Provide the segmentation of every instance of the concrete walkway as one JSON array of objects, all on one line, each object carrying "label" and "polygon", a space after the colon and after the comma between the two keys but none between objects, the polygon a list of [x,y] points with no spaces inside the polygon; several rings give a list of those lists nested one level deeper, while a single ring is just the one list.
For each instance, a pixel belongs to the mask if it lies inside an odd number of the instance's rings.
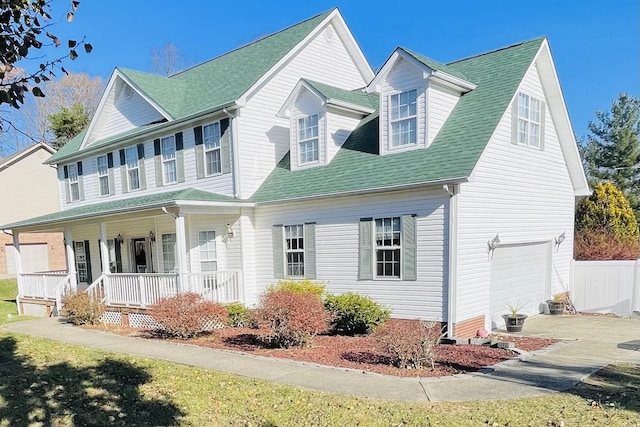
[{"label": "concrete walkway", "polygon": [[539,316],[527,319],[524,330],[527,336],[543,336],[566,340],[538,352],[523,354],[520,358],[504,362],[480,373],[438,378],[401,378],[350,369],[326,367],[314,364],[256,356],[241,353],[138,338],[126,337],[99,331],[86,330],[61,322],[54,318],[23,321],[3,325],[3,329],[11,333],[31,335],[105,351],[153,358],[193,366],[317,390],[354,396],[406,401],[457,401],[501,399],[536,396],[568,389],[585,377],[609,363],[618,362],[640,363],[640,320],[595,316],[591,317],[565,316]]}]

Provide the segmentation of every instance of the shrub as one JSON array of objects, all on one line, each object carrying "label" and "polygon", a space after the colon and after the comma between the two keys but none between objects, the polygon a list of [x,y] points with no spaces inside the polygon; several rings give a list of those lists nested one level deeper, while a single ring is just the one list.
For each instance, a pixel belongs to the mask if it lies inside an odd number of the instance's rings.
[{"label": "shrub", "polygon": [[149,314],[162,328],[162,332],[167,336],[185,339],[193,338],[213,326],[225,325],[228,320],[227,310],[223,305],[203,300],[201,296],[195,293],[182,293],[171,297],[160,299],[158,303],[150,307]]},{"label": "shrub", "polygon": [[593,194],[585,199],[581,200],[576,209],[576,231],[591,230],[600,230],[606,232],[617,240],[623,242],[629,242],[638,241],[639,233],[637,220],[628,201],[622,192],[611,183],[597,183],[594,188]]},{"label": "shrub", "polygon": [[350,335],[370,333],[375,327],[387,321],[390,316],[390,310],[385,308],[369,297],[350,292],[340,295],[330,295],[325,298],[325,306],[332,315],[332,328],[336,333]]},{"label": "shrub", "polygon": [[271,330],[268,338],[274,345],[285,348],[293,346],[303,346],[310,343],[315,335],[328,331],[330,317],[321,300],[311,293],[299,293],[289,290],[281,290],[271,289],[262,295],[257,312],[259,320]]},{"label": "shrub", "polygon": [[251,322],[251,313],[249,309],[240,303],[233,303],[226,305],[226,308],[228,316],[228,325],[232,327],[242,327],[249,326]]},{"label": "shrub", "polygon": [[277,290],[285,290],[300,294],[306,293],[310,293],[322,300],[326,295],[325,285],[318,283],[316,283],[308,279],[300,280],[294,280],[288,279],[286,280],[281,280],[276,284],[269,286],[268,291]]},{"label": "shrub", "polygon": [[105,311],[105,305],[100,301],[93,298],[88,294],[83,292],[74,292],[64,296],[62,300],[63,306],[61,314],[69,319],[72,323],[77,325],[84,324],[94,324],[98,323],[99,319]]},{"label": "shrub", "polygon": [[419,320],[392,320],[374,331],[373,335],[380,350],[389,354],[395,365],[401,368],[420,368],[424,366],[429,366],[434,370],[435,352],[435,347],[439,342],[443,334],[437,322],[427,322]]},{"label": "shrub", "polygon": [[601,229],[584,229],[576,232],[574,243],[574,258],[577,260],[634,260],[640,258],[640,245],[637,241],[621,241],[613,238],[608,231]]}]

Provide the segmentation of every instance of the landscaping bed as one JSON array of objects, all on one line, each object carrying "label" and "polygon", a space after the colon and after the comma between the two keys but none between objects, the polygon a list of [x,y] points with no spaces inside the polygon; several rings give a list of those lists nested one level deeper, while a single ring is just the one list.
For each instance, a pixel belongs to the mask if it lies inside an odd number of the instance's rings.
[{"label": "landscaping bed", "polygon": [[[243,352],[261,356],[281,358],[391,375],[410,377],[438,377],[475,372],[485,367],[508,360],[518,355],[515,351],[482,345],[437,345],[436,350],[435,369],[426,368],[416,369],[402,369],[391,365],[389,357],[377,350],[374,338],[366,335],[361,336],[321,335],[315,337],[312,344],[307,347],[273,348],[261,338],[269,333],[266,329],[238,328],[225,327],[209,334],[202,335],[194,339],[184,340],[173,339],[172,342],[186,343],[211,348]],[[517,337],[499,336],[499,340],[515,342],[519,350],[534,351],[556,342],[555,340],[529,337]],[[153,330],[132,329],[105,325],[104,327],[112,332],[153,339],[159,339]]]}]

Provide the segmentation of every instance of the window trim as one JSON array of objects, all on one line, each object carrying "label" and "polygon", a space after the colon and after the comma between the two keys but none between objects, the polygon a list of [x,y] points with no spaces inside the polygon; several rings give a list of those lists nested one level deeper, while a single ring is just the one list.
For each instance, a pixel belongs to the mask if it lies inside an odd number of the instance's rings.
[{"label": "window trim", "polygon": [[[77,164],[73,163],[67,166],[68,173],[69,187],[69,202],[76,202],[81,200],[80,193],[80,176]],[[77,197],[74,198],[74,185],[77,191]]]},{"label": "window trim", "polygon": [[[175,135],[171,135],[166,137],[160,138],[161,159],[162,169],[162,179],[163,185],[175,184],[178,182],[177,157],[177,144],[176,140]],[[174,168],[174,172],[175,176],[173,181],[168,181],[167,176],[168,172],[167,165],[173,162]],[[167,158],[165,156],[171,153],[165,153],[165,142],[173,142],[173,152],[172,150],[173,157]]]},{"label": "window trim", "polygon": [[[215,230],[198,230],[198,245],[199,263],[200,273],[210,273],[218,271],[218,265],[219,261],[218,256],[217,243]],[[213,233],[213,239],[211,240],[207,239],[206,243],[213,242],[213,250],[214,258],[203,258],[202,246],[202,242],[201,237],[202,233]],[[204,263],[211,263],[215,263],[215,270],[203,270],[202,265]],[[210,252],[208,249],[206,252]]]},{"label": "window trim", "polygon": [[[283,226],[283,255],[285,278],[305,278],[307,263],[305,245],[305,224],[292,224]],[[302,254],[302,262],[298,261],[297,264],[301,264],[302,274],[295,275],[288,273],[295,268],[295,264],[292,260],[291,267],[289,260],[289,254]],[[288,243],[289,238],[298,240],[298,248],[294,249],[290,249]],[[288,237],[288,232],[294,227],[298,228],[299,233],[298,233],[297,237]],[[300,250],[300,241],[302,241],[302,247]]]},{"label": "window trim", "polygon": [[[301,117],[297,119],[297,137],[298,159],[299,166],[305,166],[320,163],[320,122],[321,116],[319,112],[308,116]],[[307,160],[303,161],[302,156],[302,150],[301,148],[303,144],[312,143],[315,141],[315,150],[316,158],[312,160]],[[306,131],[315,128],[316,135],[309,138],[302,138],[302,129]],[[306,126],[307,121],[316,117],[316,126]],[[304,152],[308,154],[308,151]]]},{"label": "window trim", "polygon": [[[519,91],[516,96],[516,107],[514,112],[516,116],[514,122],[515,128],[514,132],[515,138],[514,143],[520,146],[524,146],[539,150],[543,149],[544,115],[544,111],[543,100],[537,97],[524,92]],[[537,137],[534,145],[531,142],[532,136],[531,131],[533,125],[537,126]],[[538,107],[537,111],[538,121],[533,120],[532,104],[536,102]],[[521,124],[524,124],[524,141],[521,141]],[[527,108],[526,109],[526,117],[520,113],[523,108]],[[526,103],[523,107],[523,97]]]},{"label": "window trim", "polygon": [[[127,187],[128,191],[137,191],[141,190],[140,173],[140,168],[138,154],[137,146],[133,145],[125,148],[125,165],[126,171]],[[136,173],[138,186],[137,188],[132,188],[132,184],[131,175],[132,171]],[[134,162],[129,162],[129,153],[133,153]],[[130,164],[135,164],[135,166],[130,166]]]},{"label": "window trim", "polygon": [[[402,216],[391,216],[389,217],[376,217],[371,221],[373,229],[372,230],[372,246],[373,252],[372,256],[373,268],[373,280],[403,280],[403,255],[402,226]],[[399,259],[397,260],[398,275],[387,276],[378,274],[378,251],[397,251]],[[384,220],[391,220],[392,229],[391,233],[393,234],[398,233],[398,245],[393,244],[388,246],[384,245],[378,245],[377,225],[378,221],[382,221],[384,226]],[[397,231],[393,229],[394,220],[397,220],[398,227]],[[383,241],[385,231],[383,229]],[[394,240],[392,235],[392,241]]]},{"label": "window trim", "polygon": [[[418,103],[419,97],[417,89],[413,89],[409,90],[389,94],[387,111],[388,117],[388,138],[389,142],[388,146],[390,150],[406,149],[408,147],[413,147],[418,145]],[[398,118],[393,119],[393,101],[394,97],[397,97],[399,103],[401,95],[413,93],[411,92],[415,92],[415,99],[413,103],[415,106],[415,113],[404,116],[398,116]],[[415,128],[414,132],[415,136],[415,140],[412,142],[394,144],[394,133],[393,128],[395,123],[410,122],[412,121],[415,123]],[[408,106],[410,111],[411,102],[410,104],[399,104],[398,109],[400,110],[402,105]],[[400,136],[403,133],[399,133]]]},{"label": "window trim", "polygon": [[[222,140],[221,125],[220,120],[203,126],[202,128],[204,167],[204,176],[207,177],[214,176],[222,174],[222,155],[221,144]],[[216,172],[209,173],[209,163],[207,157],[207,153],[214,153],[218,151],[218,171]],[[216,138],[216,133],[212,131],[212,137],[208,138],[205,135],[205,130],[210,127],[213,129],[217,129],[217,141]],[[208,146],[207,141],[209,140],[213,140],[213,147]]]},{"label": "window trim", "polygon": [[[98,179],[98,192],[100,197],[110,196],[111,194],[108,157],[107,154],[97,156],[96,161],[96,167]],[[103,178],[106,178],[106,191],[107,189],[106,195],[102,193],[103,188],[102,184]],[[104,170],[101,172],[100,160],[102,157],[104,160]]]}]

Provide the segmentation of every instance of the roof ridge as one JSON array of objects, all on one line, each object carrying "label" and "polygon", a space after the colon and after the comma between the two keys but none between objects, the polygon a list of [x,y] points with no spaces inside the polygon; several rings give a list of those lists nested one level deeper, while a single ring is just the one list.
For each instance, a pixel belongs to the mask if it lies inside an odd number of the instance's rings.
[{"label": "roof ridge", "polygon": [[242,49],[246,48],[257,43],[269,38],[315,19],[323,15],[328,15],[335,10],[337,10],[337,6],[329,10],[318,14],[304,20],[291,25],[285,28],[269,34],[247,43],[225,52],[213,58],[204,61],[198,64],[192,66],[186,69],[166,77],[166,78],[170,79],[174,77],[216,60]]},{"label": "roof ridge", "polygon": [[539,36],[534,38],[525,40],[506,46],[502,47],[489,51],[484,52],[474,55],[456,60],[445,64],[449,66],[454,66],[458,63],[483,56],[496,53],[501,51],[506,50],[520,46],[529,43],[543,40],[547,38],[546,36]]}]

